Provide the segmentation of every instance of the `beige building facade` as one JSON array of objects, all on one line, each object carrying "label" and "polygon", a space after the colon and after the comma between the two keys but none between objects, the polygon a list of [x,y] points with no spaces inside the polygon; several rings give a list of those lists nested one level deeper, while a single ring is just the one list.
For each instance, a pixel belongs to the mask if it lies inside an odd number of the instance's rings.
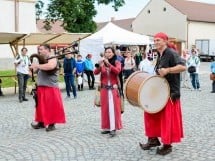
[{"label": "beige building facade", "polygon": [[1,0],[0,3],[0,12],[1,10],[0,19],[0,32],[23,32],[28,33],[32,32],[36,32],[36,23],[35,8],[35,4],[36,0]]},{"label": "beige building facade", "polygon": [[191,49],[192,45],[196,45],[197,41],[202,40],[207,40],[209,41],[215,39],[215,5],[183,0],[151,0],[136,17],[132,24],[133,31],[139,33],[152,36],[158,32],[164,32],[168,34],[170,38],[174,39],[180,51],[184,48]]},{"label": "beige building facade", "polygon": [[[12,33],[16,32],[21,33],[32,33],[37,32],[36,23],[35,6],[36,0],[0,0],[0,32],[5,32]],[[14,56],[13,55],[11,49],[9,45],[0,45],[0,70],[8,69],[12,69],[14,68],[13,63]],[[20,48],[23,46],[19,46],[19,50],[20,52]],[[27,48],[30,50],[31,46]]]}]

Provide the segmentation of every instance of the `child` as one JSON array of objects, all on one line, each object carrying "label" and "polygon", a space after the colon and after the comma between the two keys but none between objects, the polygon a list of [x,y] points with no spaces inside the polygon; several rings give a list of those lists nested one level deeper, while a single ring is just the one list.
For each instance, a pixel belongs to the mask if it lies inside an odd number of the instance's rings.
[{"label": "child", "polygon": [[78,88],[79,92],[81,90],[83,90],[83,80],[84,66],[84,61],[82,60],[82,56],[80,55],[77,56],[76,67],[76,74],[78,82]]}]

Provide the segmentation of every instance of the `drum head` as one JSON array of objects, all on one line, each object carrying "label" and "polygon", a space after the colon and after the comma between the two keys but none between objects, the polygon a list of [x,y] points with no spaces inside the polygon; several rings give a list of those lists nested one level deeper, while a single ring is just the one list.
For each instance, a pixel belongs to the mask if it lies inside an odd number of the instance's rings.
[{"label": "drum head", "polygon": [[170,90],[169,85],[166,79],[162,77],[158,76],[152,76],[143,81],[141,87],[138,92],[139,94],[139,105],[143,108],[145,112],[152,113],[156,113],[162,110],[165,106],[170,96]]}]

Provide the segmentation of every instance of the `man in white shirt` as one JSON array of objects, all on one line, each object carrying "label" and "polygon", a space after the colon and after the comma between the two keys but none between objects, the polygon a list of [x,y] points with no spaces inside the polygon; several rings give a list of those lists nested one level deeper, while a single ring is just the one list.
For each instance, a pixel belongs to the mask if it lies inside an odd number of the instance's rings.
[{"label": "man in white shirt", "polygon": [[21,50],[21,54],[18,54],[16,57],[14,62],[16,69],[18,81],[19,91],[19,101],[20,103],[24,101],[28,101],[28,100],[25,96],[25,94],[27,86],[27,82],[29,75],[29,71],[30,61],[28,56],[27,55],[27,50],[28,52],[27,48],[23,47]]},{"label": "man in white shirt", "polygon": [[143,59],[140,63],[139,66],[139,70],[150,74],[155,74],[153,62],[149,61],[149,60],[145,52],[143,55]]}]

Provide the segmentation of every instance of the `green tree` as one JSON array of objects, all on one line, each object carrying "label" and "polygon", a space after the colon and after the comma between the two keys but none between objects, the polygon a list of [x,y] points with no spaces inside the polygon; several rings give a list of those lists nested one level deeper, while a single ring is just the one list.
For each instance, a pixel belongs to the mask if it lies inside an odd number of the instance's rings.
[{"label": "green tree", "polygon": [[95,3],[109,5],[107,4],[111,4],[115,11],[118,11],[119,7],[123,6],[125,4],[124,0],[50,0],[47,11],[46,16],[46,20],[44,21],[45,25],[45,28],[50,29],[52,29],[50,27],[51,23],[53,23],[58,20],[62,20],[63,22],[62,26],[69,32],[94,32],[96,29],[96,24],[93,20],[93,17],[95,17],[97,13],[95,9]]},{"label": "green tree", "polygon": [[35,5],[36,11],[36,20],[39,20],[41,15],[42,15],[42,10],[44,6],[44,3],[40,0],[38,0]]}]

